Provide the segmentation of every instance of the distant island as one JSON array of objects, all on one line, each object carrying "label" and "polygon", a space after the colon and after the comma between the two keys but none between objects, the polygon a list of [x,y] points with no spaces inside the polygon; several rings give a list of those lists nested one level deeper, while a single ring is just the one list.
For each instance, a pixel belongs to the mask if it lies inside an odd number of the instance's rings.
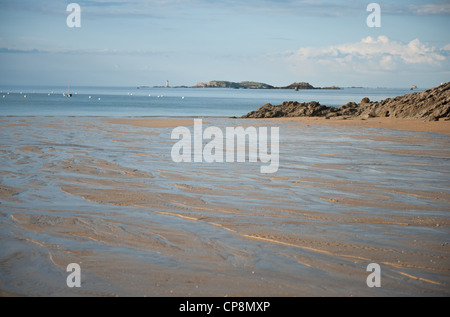
[{"label": "distant island", "polygon": [[243,89],[274,89],[275,87],[264,83],[245,81],[238,83],[239,82],[221,81],[214,80],[207,83],[198,83],[192,88],[222,88]]},{"label": "distant island", "polygon": [[341,89],[335,86],[327,87],[315,87],[310,84],[306,82],[296,82],[288,86],[282,87],[276,87],[265,83],[246,81],[240,82],[220,81],[214,80],[216,81],[211,81],[207,83],[200,83],[196,84],[193,88],[222,88],[245,89],[288,89],[295,90],[318,89]]},{"label": "distant island", "polygon": [[[155,86],[152,88],[219,88],[242,89],[285,89],[298,91],[299,90],[327,89],[342,89],[339,87],[334,86],[326,87],[315,87],[310,84],[306,82],[295,82],[288,86],[282,87],[277,87],[264,83],[248,81],[236,82],[218,80],[214,80],[207,83],[200,82],[195,85],[190,87],[186,86],[176,86],[172,87],[166,86]],[[151,88],[148,86],[139,86],[138,89],[146,89]]]}]

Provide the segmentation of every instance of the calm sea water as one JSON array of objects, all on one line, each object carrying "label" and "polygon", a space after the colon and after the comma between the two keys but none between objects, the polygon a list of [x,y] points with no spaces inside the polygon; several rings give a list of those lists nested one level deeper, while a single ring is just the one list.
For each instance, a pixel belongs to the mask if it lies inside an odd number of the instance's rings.
[{"label": "calm sea water", "polygon": [[317,101],[324,105],[331,106],[340,106],[350,101],[360,102],[362,98],[367,97],[374,101],[378,101],[389,98],[411,93],[410,89],[362,88],[347,88],[340,90],[303,90],[296,92],[292,90],[256,90],[171,88],[158,88],[138,89],[134,87],[72,87],[73,98],[68,98],[62,95],[67,92],[67,87],[0,87],[0,116],[88,116],[133,117],[145,116],[154,117],[187,117],[195,116],[224,117],[241,116],[262,106],[267,103],[280,104],[284,101],[295,101],[302,102]]}]

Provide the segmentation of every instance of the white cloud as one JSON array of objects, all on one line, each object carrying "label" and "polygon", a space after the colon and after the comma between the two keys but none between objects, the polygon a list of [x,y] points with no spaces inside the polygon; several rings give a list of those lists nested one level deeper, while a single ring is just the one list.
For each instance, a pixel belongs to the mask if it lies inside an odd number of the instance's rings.
[{"label": "white cloud", "polygon": [[385,36],[381,36],[374,38],[369,36],[355,43],[349,43],[338,45],[323,47],[309,47],[301,48],[295,51],[290,51],[277,54],[277,57],[288,63],[291,67],[303,70],[325,70],[322,66],[326,66],[328,71],[347,71],[351,70],[360,72],[385,71],[391,71],[417,67],[438,68],[448,60],[444,51],[450,49],[450,44],[441,49],[436,48],[423,43],[418,38],[406,44],[392,40]]}]

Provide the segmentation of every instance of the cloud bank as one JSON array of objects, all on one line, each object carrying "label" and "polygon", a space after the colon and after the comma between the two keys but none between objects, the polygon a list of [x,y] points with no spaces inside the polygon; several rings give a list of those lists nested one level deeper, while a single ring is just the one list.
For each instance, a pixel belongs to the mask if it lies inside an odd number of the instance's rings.
[{"label": "cloud bank", "polygon": [[331,46],[321,47],[307,47],[272,55],[271,58],[280,59],[290,68],[294,71],[304,72],[329,71],[339,72],[348,71],[352,71],[360,73],[383,72],[391,72],[403,69],[425,69],[429,71],[437,70],[441,70],[443,65],[448,63],[448,58],[450,54],[450,43],[442,48],[436,48],[423,43],[418,39],[413,40],[406,44],[392,40],[385,36],[381,36],[374,38],[369,36],[355,43],[349,43]]}]

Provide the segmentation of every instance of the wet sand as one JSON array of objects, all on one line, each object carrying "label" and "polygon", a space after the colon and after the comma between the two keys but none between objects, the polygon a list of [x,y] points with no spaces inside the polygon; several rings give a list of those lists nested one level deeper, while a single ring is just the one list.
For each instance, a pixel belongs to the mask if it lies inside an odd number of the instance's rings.
[{"label": "wet sand", "polygon": [[[223,128],[230,126],[280,126],[280,170],[274,174],[260,174],[260,163],[173,163],[170,154],[174,142],[169,136],[175,126],[193,126],[193,119],[139,119],[7,117],[0,120],[1,145],[0,192],[0,295],[43,296],[450,296],[449,214],[450,210],[450,151],[449,122],[428,122],[394,119],[344,120],[286,119],[254,120],[207,118],[203,123]],[[82,288],[68,289],[66,266],[71,263],[79,263],[82,270]],[[367,265],[377,262],[381,268],[382,288],[367,288]]]},{"label": "wet sand", "polygon": [[108,118],[103,120],[107,122],[115,124],[119,124],[123,125],[126,124],[138,127],[155,128],[174,128],[180,126],[189,126],[193,124],[193,121],[189,119],[160,119],[138,118]]}]

